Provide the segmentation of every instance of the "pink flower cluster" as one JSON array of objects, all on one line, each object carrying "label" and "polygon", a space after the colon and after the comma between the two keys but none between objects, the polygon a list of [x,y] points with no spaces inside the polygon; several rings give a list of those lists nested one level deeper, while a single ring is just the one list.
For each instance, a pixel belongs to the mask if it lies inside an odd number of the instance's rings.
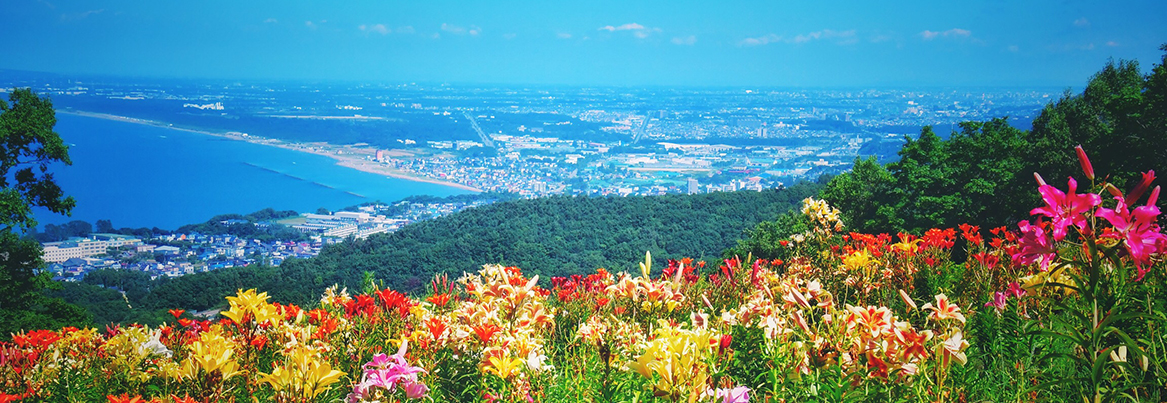
[{"label": "pink flower cluster", "polygon": [[[1091,212],[1097,217],[1107,220],[1113,227],[1105,229],[1099,237],[1115,239],[1123,242],[1126,253],[1134,262],[1138,271],[1137,280],[1141,280],[1145,274],[1152,255],[1167,251],[1167,238],[1156,223],[1160,210],[1155,204],[1161,189],[1157,186],[1153,189],[1144,205],[1136,207],[1132,213],[1128,207],[1138,200],[1149,187],[1154,178],[1154,171],[1147,171],[1134,189],[1125,196],[1112,185],[1106,184],[1102,187],[1110,191],[1117,203],[1114,209],[1101,207],[1102,196],[1092,193],[1077,194],[1078,183],[1071,177],[1068,181],[1068,193],[1044,183],[1040,175],[1034,174],[1040,184],[1039,191],[1046,205],[1032,210],[1031,214],[1050,218],[1050,223],[1022,221],[1018,224],[1021,231],[1018,252],[1012,255],[1013,260],[1021,264],[1039,263],[1042,270],[1046,270],[1056,256],[1057,250],[1053,242],[1065,240],[1069,227],[1076,227],[1079,233],[1089,236],[1095,235],[1086,214]],[[1076,150],[1084,172],[1089,179],[1094,177],[1093,169],[1084,151],[1079,145]],[[1052,228],[1052,240],[1046,232]]]},{"label": "pink flower cluster", "polygon": [[390,356],[383,354],[376,354],[372,360],[363,366],[364,370],[361,382],[357,384],[347,398],[348,403],[354,403],[368,400],[382,388],[386,394],[392,394],[400,384],[408,399],[419,399],[424,397],[429,390],[427,386],[419,382],[417,374],[421,372],[426,372],[422,368],[409,365],[405,358],[408,342],[404,340],[398,352]]}]

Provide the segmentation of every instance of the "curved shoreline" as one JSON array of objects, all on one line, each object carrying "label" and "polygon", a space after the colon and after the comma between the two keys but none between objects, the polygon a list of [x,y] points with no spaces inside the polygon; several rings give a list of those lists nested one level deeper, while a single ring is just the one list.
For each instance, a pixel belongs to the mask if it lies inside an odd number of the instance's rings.
[{"label": "curved shoreline", "polygon": [[[164,122],[109,114],[72,110],[57,110],[58,113],[152,126],[162,128],[212,136],[228,140],[239,141],[282,148],[294,151],[330,157],[337,161],[336,165],[351,169],[392,178],[440,185],[475,192],[483,192],[477,188],[452,182],[426,177],[382,165],[372,165],[362,158],[356,158],[322,150],[315,149],[311,146],[298,143],[293,143],[278,139],[222,133],[174,126]],[[311,143],[321,145],[325,147],[344,149],[352,149],[352,147],[342,146],[324,143]]]}]

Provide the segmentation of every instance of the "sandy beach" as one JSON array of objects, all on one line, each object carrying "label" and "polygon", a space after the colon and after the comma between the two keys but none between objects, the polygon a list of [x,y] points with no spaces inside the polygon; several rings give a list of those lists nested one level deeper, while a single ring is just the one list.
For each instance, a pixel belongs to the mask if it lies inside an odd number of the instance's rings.
[{"label": "sandy beach", "polygon": [[[443,180],[421,176],[411,172],[401,170],[365,159],[375,154],[376,149],[365,147],[341,146],[321,142],[311,143],[296,143],[275,139],[249,135],[237,132],[218,132],[178,127],[162,122],[101,113],[65,110],[57,110],[60,113],[139,124],[212,136],[257,144],[282,148],[295,151],[330,157],[337,160],[337,165],[352,169],[398,179],[436,184],[480,193],[481,189]],[[388,154],[392,156],[405,156],[412,155],[407,152],[396,150]]]}]

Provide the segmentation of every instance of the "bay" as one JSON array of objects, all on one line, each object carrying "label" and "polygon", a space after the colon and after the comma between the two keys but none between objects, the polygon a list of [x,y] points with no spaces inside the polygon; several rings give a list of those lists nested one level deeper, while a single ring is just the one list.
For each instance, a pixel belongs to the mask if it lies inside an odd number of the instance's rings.
[{"label": "bay", "polygon": [[454,187],[387,177],[339,166],[330,157],[167,128],[59,113],[56,130],[70,147],[71,166],[57,164],[50,169],[65,193],[78,201],[71,218],[40,210],[35,212],[39,224],[59,224],[78,219],[92,223],[101,219],[110,219],[115,228],[156,227],[173,230],[182,225],[203,222],[216,215],[231,213],[245,214],[266,208],[312,212],[321,207],[332,210],[371,201],[392,202],[411,195],[446,196],[468,192]]}]

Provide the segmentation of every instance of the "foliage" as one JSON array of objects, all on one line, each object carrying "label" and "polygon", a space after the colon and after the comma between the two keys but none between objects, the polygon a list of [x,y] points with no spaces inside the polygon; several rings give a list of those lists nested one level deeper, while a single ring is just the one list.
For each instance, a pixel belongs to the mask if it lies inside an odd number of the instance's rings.
[{"label": "foliage", "polygon": [[297,216],[300,214],[292,210],[284,211],[277,211],[271,208],[267,208],[246,215],[232,214],[218,215],[201,224],[194,224],[182,226],[175,231],[179,233],[197,233],[205,235],[229,235],[245,239],[256,239],[262,242],[279,241],[301,241],[309,238],[303,233],[290,227],[272,222],[285,218]]},{"label": "foliage", "polygon": [[52,242],[63,241],[73,237],[86,237],[93,233],[93,226],[86,221],[78,220],[74,220],[65,224],[59,225],[49,224],[45,225],[43,232],[38,232],[33,228],[32,237],[39,242]]},{"label": "foliage", "polygon": [[37,95],[28,89],[15,89],[9,95],[10,104],[0,100],[0,256],[0,334],[5,335],[23,329],[54,327],[86,321],[84,310],[56,298],[46,296],[44,290],[52,287],[51,274],[38,270],[43,266],[40,244],[21,235],[26,231],[37,226],[32,214],[32,207],[42,207],[53,213],[68,214],[76,202],[70,197],[66,197],[55,182],[49,168],[54,163],[70,164],[67,148],[53,128],[56,122],[54,110],[50,101]]},{"label": "foliage", "polygon": [[804,184],[781,190],[645,197],[558,197],[502,202],[460,212],[440,219],[412,224],[394,233],[328,246],[315,259],[286,261],[277,269],[283,286],[277,285],[272,295],[280,294],[279,288],[288,288],[302,296],[307,289],[316,292],[333,283],[356,287],[360,282],[359,274],[368,271],[397,288],[412,292],[420,289],[428,278],[441,273],[455,274],[472,269],[484,261],[518,266],[545,277],[575,274],[593,267],[613,267],[631,264],[638,250],[649,250],[656,256],[678,258],[682,256],[716,257],[739,238],[744,230],[763,220],[788,210],[800,200],[819,191],[815,185]]},{"label": "foliage", "polygon": [[1034,121],[1032,130],[1024,132],[1010,126],[1004,117],[983,122],[966,122],[945,141],[926,126],[917,138],[906,138],[897,160],[881,168],[872,160],[857,160],[851,172],[836,177],[823,193],[824,199],[846,210],[848,222],[857,230],[876,232],[919,231],[932,227],[948,227],[967,222],[1010,223],[1023,219],[1026,209],[1038,201],[1030,189],[1030,173],[1039,172],[1058,180],[1072,175],[1072,145],[1081,144],[1099,159],[1099,172],[1109,172],[1108,182],[1127,189],[1139,178],[1139,169],[1167,165],[1167,153],[1162,146],[1167,137],[1167,57],[1165,52],[1164,60],[1154,66],[1150,74],[1141,74],[1138,63],[1133,61],[1110,62],[1090,80],[1081,94],[1068,94],[1046,106]]},{"label": "foliage", "polygon": [[[469,203],[477,201],[506,201],[519,199],[521,197],[516,193],[487,191],[489,192],[463,194],[440,197],[428,195],[415,195],[409,196],[391,204],[386,209],[381,211],[382,215],[393,216],[403,214],[409,210],[409,205],[413,203],[429,204],[430,203]],[[358,206],[343,207],[342,211],[358,211],[358,207],[362,206],[378,204],[385,204],[378,201],[364,203]]]}]

